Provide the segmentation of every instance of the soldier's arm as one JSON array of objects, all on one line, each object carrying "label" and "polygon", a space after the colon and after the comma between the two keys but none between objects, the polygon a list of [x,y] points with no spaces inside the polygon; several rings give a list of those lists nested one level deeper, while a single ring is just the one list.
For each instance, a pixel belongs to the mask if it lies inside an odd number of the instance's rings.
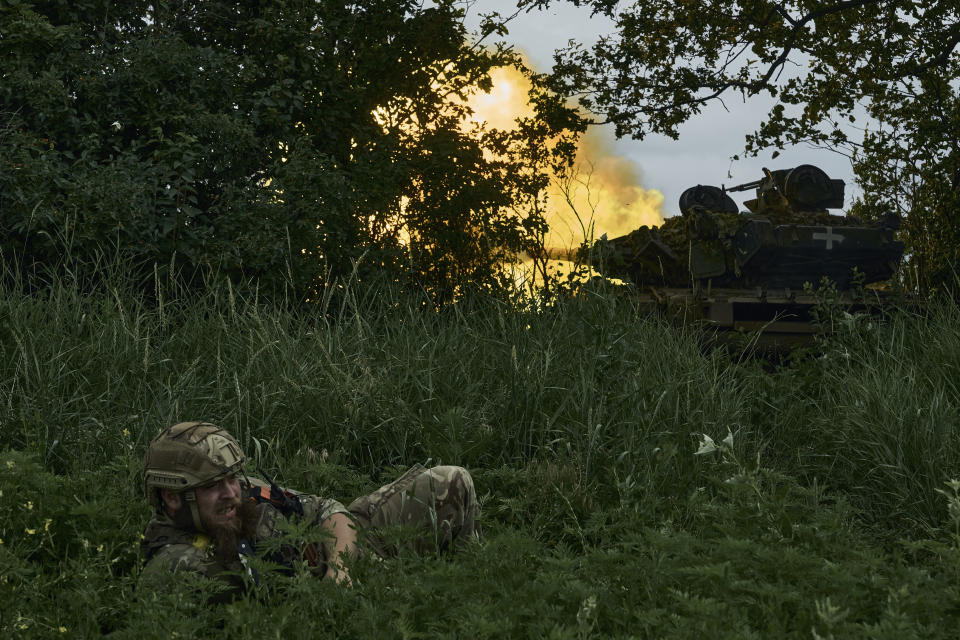
[{"label": "soldier's arm", "polygon": [[141,574],[148,577],[158,574],[172,573],[187,571],[203,574],[207,574],[208,555],[203,547],[189,544],[168,544],[157,552],[144,567]]},{"label": "soldier's arm", "polygon": [[350,518],[345,513],[335,513],[320,524],[332,535],[332,541],[326,543],[328,550],[328,556],[327,571],[325,577],[333,579],[339,584],[343,584],[347,586],[352,586],[352,581],[343,563],[344,558],[352,556],[356,551],[357,533]]},{"label": "soldier's arm", "polygon": [[298,494],[306,517],[318,524],[330,538],[324,544],[327,567],[324,577],[335,579],[338,583],[350,586],[352,582],[346,569],[343,565],[343,560],[356,552],[357,533],[347,509],[338,501],[309,494]]},{"label": "soldier's arm", "polygon": [[149,592],[163,593],[177,582],[184,583],[184,574],[200,577],[204,580],[211,577],[219,577],[223,579],[201,587],[207,595],[207,602],[213,604],[232,601],[243,592],[243,582],[236,577],[221,573],[217,576],[213,566],[204,550],[193,545],[171,544],[160,550],[142,569],[139,577],[137,589],[145,598]]}]

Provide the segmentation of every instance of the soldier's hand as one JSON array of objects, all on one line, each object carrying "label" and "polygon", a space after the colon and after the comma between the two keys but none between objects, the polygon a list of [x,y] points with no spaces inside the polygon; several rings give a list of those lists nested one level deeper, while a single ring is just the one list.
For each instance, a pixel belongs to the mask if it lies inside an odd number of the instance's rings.
[{"label": "soldier's hand", "polygon": [[338,585],[349,587],[353,587],[353,583],[346,568],[338,563],[334,562],[328,563],[326,574],[323,576],[327,579],[334,579]]}]

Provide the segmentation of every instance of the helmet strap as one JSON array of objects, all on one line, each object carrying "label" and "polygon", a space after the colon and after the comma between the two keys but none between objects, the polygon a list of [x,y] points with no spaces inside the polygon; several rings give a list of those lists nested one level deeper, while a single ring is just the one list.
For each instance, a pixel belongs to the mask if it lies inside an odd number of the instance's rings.
[{"label": "helmet strap", "polygon": [[196,493],[192,488],[183,492],[182,494],[190,509],[196,531],[203,532],[204,530],[197,505]]}]

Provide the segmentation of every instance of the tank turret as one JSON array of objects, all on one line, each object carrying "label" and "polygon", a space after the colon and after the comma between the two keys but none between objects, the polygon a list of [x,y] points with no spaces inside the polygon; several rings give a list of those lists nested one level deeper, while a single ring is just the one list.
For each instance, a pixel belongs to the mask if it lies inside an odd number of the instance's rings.
[{"label": "tank turret", "polygon": [[843,207],[845,183],[841,180],[832,179],[823,171],[814,165],[801,165],[791,169],[771,171],[764,169],[764,178],[757,181],[729,188],[725,191],[736,192],[756,188],[756,199],[747,201],[743,204],[750,212],[760,214],[779,211],[810,212]]}]

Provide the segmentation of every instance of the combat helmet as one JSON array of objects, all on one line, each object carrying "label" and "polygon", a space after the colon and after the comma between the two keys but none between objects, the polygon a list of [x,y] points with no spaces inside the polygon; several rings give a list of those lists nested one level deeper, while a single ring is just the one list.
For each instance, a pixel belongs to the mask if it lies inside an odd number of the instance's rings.
[{"label": "combat helmet", "polygon": [[159,513],[162,505],[159,490],[164,489],[181,493],[190,508],[194,524],[198,531],[203,530],[197,507],[195,489],[242,471],[245,457],[236,439],[225,430],[211,423],[195,421],[179,423],[162,431],[149,445],[144,460],[144,488],[149,501]]}]

